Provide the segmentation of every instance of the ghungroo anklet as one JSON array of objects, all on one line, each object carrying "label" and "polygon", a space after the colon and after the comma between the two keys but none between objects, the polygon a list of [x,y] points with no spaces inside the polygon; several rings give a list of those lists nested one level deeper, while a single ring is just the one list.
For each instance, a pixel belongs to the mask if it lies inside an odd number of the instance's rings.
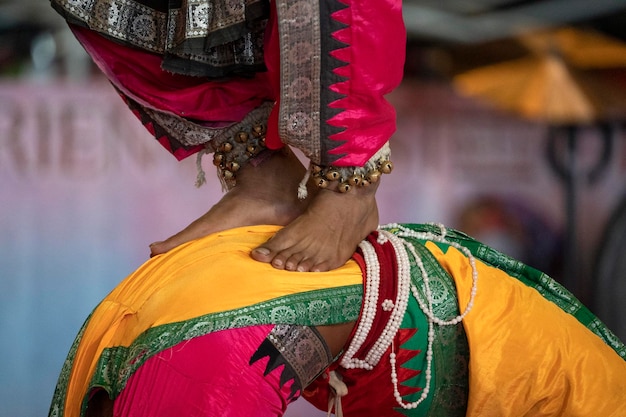
[{"label": "ghungroo anklet", "polygon": [[[234,134],[231,138],[224,141],[219,145],[213,156],[213,164],[217,167],[218,177],[222,184],[223,190],[231,190],[236,184],[236,174],[241,168],[244,165],[268,149],[265,144],[266,130],[266,124],[254,124],[247,130],[241,130]],[[198,187],[204,182],[204,174],[197,182]],[[201,161],[199,156],[198,161]]]},{"label": "ghungroo anklet", "polygon": [[265,144],[266,128],[266,124],[255,124],[247,131],[242,130],[238,132],[229,140],[227,140],[220,144],[213,157],[213,164],[217,167],[220,180],[226,185],[228,190],[236,184],[236,174],[239,169],[251,159],[256,157],[263,151],[267,149]]},{"label": "ghungroo anklet", "polygon": [[236,174],[245,164],[258,159],[266,150],[265,141],[268,117],[273,105],[272,103],[265,103],[249,113],[244,119],[222,130],[221,134],[206,143],[204,149],[197,154],[196,162],[198,173],[196,183],[198,187],[206,182],[205,173],[202,167],[202,156],[213,152],[213,164],[217,167],[218,177],[221,181],[223,190],[226,191],[234,187],[236,183]]},{"label": "ghungroo anklet", "polygon": [[335,190],[342,193],[348,192],[355,187],[365,187],[378,182],[383,174],[389,174],[393,169],[393,163],[389,160],[378,161],[375,167],[370,168],[360,167],[337,167],[331,166],[325,167],[315,164],[311,164],[312,177],[315,183],[319,188]]},{"label": "ghungroo anklet", "polygon": [[393,164],[390,160],[390,150],[389,145],[387,142],[379,151],[370,158],[363,167],[355,166],[351,167],[323,166],[311,162],[306,174],[299,186],[298,195],[299,199],[304,199],[308,196],[306,185],[310,178],[312,178],[316,186],[320,188],[344,193],[348,192],[354,188],[365,187],[378,182],[383,174],[389,174],[393,169]]}]

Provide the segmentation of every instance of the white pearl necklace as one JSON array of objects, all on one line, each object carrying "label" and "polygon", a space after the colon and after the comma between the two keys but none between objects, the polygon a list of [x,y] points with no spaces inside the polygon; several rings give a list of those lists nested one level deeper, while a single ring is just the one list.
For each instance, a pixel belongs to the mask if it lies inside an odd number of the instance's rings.
[{"label": "white pearl necklace", "polygon": [[[391,344],[400,326],[406,310],[410,293],[411,275],[409,258],[401,239],[387,231],[381,230],[379,234],[378,243],[383,244],[390,240],[396,252],[401,252],[402,256],[397,257],[397,268],[398,272],[396,297],[395,301],[386,299],[381,304],[381,310],[392,312],[381,334],[362,360],[354,357],[365,341],[371,329],[375,319],[379,297],[380,275],[380,264],[373,245],[367,241],[363,241],[359,246],[362,251],[365,260],[367,277],[366,282],[366,297],[364,301],[362,317],[358,324],[353,338],[340,363],[344,368],[361,368],[370,370],[374,367]],[[371,276],[370,273],[377,273]]]},{"label": "white pearl necklace", "polygon": [[443,320],[435,316],[432,304],[432,293],[430,286],[429,278],[422,261],[411,242],[403,241],[413,256],[422,275],[427,300],[427,304],[423,302],[416,287],[411,283],[411,291],[420,306],[420,308],[428,318],[428,340],[426,356],[427,366],[425,372],[426,384],[420,396],[415,402],[405,403],[399,391],[398,386],[396,357],[394,345],[390,354],[391,376],[395,399],[400,406],[405,409],[414,409],[427,398],[430,391],[430,384],[432,377],[432,367],[434,335],[434,323],[442,326],[459,324],[473,307],[474,299],[477,292],[478,276],[475,259],[469,250],[455,242],[448,241],[446,237],[447,229],[441,224],[435,224],[440,230],[440,235],[429,232],[416,232],[401,225],[394,223],[382,227],[392,229],[399,229],[397,236],[402,237],[410,237],[422,240],[431,240],[447,244],[459,250],[467,256],[472,270],[472,285],[469,302],[462,314],[448,320]]},{"label": "white pearl necklace", "polygon": [[[410,237],[422,240],[430,240],[446,244],[455,248],[464,254],[467,258],[472,270],[472,286],[470,292],[470,298],[467,305],[462,314],[447,320],[443,320],[435,316],[431,308],[426,308],[425,304],[418,295],[417,289],[413,284],[411,289],[423,312],[432,320],[437,324],[441,326],[450,325],[455,325],[461,322],[466,315],[471,311],[477,291],[478,275],[475,259],[469,249],[455,242],[449,241],[446,238],[447,230],[443,224],[432,224],[440,228],[440,234],[436,234],[429,232],[416,232],[396,223],[392,223],[382,227],[393,229],[399,229],[398,236],[403,237]],[[421,259],[412,245],[405,241],[405,243],[409,249],[422,273],[426,295],[429,300],[433,299],[429,284],[429,280]]]},{"label": "white pearl necklace", "polygon": [[380,273],[380,265],[373,245],[364,240],[358,245],[363,254],[366,267],[366,287],[365,292],[366,296],[363,303],[361,318],[357,324],[357,328],[348,348],[341,360],[340,365],[347,369],[360,368],[371,370],[375,364],[371,364],[365,361],[353,357],[364,343],[372,327],[376,314],[376,309],[379,295]]},{"label": "white pearl necklace", "polygon": [[404,317],[408,304],[411,282],[411,271],[409,258],[401,239],[387,231],[380,230],[378,235],[389,240],[392,244],[397,254],[397,266],[398,272],[396,298],[391,314],[385,327],[380,336],[366,356],[365,361],[371,364],[377,364],[382,356],[390,345],[391,345]]},{"label": "white pearl necklace", "polygon": [[[351,342],[340,363],[345,369],[360,368],[370,370],[377,365],[385,351],[391,346],[390,360],[391,370],[391,380],[396,401],[403,409],[414,409],[428,397],[432,375],[432,367],[434,335],[434,325],[446,326],[459,324],[473,307],[477,290],[478,274],[474,257],[468,249],[455,242],[447,241],[446,236],[447,230],[443,225],[437,224],[441,233],[417,232],[395,223],[379,227],[378,244],[389,242],[393,245],[396,256],[398,272],[396,301],[384,300],[380,307],[385,311],[391,311],[391,315],[383,331],[363,360],[353,357],[363,345],[373,325],[376,315],[380,283],[380,264],[373,245],[366,241],[360,243],[366,266],[366,296],[363,306],[363,313]],[[402,237],[408,237],[424,240],[431,240],[447,244],[457,249],[467,256],[472,270],[472,285],[469,302],[462,314],[450,319],[441,319],[435,316],[432,304],[433,299],[428,275],[422,261],[414,246]],[[428,341],[426,355],[425,386],[417,400],[406,404],[399,392],[395,346],[393,341],[402,321],[408,305],[408,298],[411,293],[428,319]],[[411,283],[410,257],[406,249],[408,249],[420,270],[423,280],[426,301],[423,301],[415,285]],[[397,235],[383,229],[398,229]]]}]

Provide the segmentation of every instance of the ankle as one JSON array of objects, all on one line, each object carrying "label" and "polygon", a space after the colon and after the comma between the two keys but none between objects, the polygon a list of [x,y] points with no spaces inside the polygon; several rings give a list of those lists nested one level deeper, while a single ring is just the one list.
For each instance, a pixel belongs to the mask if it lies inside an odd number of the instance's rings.
[{"label": "ankle", "polygon": [[270,151],[265,155],[261,161],[256,160],[257,163],[248,163],[238,171],[237,184],[232,190],[246,194],[247,193],[254,196],[267,196],[273,199],[286,199],[290,201],[297,201],[297,191],[300,180],[305,176],[306,169],[292,151],[286,148],[280,150]]}]

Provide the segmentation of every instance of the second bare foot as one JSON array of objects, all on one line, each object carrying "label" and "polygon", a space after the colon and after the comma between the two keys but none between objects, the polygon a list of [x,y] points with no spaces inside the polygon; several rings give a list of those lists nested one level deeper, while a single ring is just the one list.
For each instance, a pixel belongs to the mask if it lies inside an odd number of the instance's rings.
[{"label": "second bare foot", "polygon": [[358,188],[346,193],[324,190],[318,192],[304,212],[264,244],[252,251],[251,255],[255,260],[271,263],[275,268],[305,272],[322,272],[340,267],[351,257],[360,242],[378,226],[378,211],[375,199],[377,183],[368,187]]},{"label": "second bare foot", "polygon": [[265,224],[286,225],[299,216],[305,209],[306,203],[298,200],[296,192],[300,178],[304,175],[305,169],[295,155],[286,148],[284,150],[275,152],[258,166],[247,165],[238,172],[237,185],[227,193],[210,210],[181,231],[165,240],[150,245],[151,256],[164,253],[186,242],[203,237],[209,234],[236,227]]}]

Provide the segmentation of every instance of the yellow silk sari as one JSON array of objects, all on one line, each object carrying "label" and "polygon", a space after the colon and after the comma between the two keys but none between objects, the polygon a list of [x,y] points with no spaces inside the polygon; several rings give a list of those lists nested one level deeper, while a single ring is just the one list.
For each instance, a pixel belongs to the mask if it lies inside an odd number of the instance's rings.
[{"label": "yellow silk sari", "polygon": [[[94,387],[103,387],[114,394],[122,390],[125,382],[147,357],[178,342],[218,330],[262,324],[326,325],[358,319],[363,293],[363,274],[356,262],[350,261],[340,269],[324,273],[297,273],[281,271],[249,258],[250,250],[267,239],[278,229],[271,225],[235,229],[208,236],[151,259],[118,285],[92,313],[76,338],[61,375],[50,412],[51,416],[80,416],[90,392]],[[471,311],[462,322],[469,347],[469,394],[466,415],[474,417],[579,416],[626,417],[626,348],[601,322],[564,289],[550,278],[459,233],[450,231],[447,238],[468,248],[475,257],[479,277],[477,294]],[[472,282],[467,256],[449,244],[414,238],[411,243],[424,249],[424,261],[430,273],[448,276],[456,289],[444,295],[458,300],[459,311],[463,311],[468,303]],[[360,387],[370,384],[366,379],[351,389],[351,395],[358,397]],[[375,398],[359,397],[367,416],[368,402],[376,402]],[[431,226],[409,225],[415,231],[433,231]],[[384,375],[389,364],[381,361],[378,366]],[[419,415],[442,415],[422,410]],[[419,308],[406,314],[421,315]],[[396,409],[393,413],[416,415]],[[380,386],[389,387],[389,381],[382,381]]]}]

